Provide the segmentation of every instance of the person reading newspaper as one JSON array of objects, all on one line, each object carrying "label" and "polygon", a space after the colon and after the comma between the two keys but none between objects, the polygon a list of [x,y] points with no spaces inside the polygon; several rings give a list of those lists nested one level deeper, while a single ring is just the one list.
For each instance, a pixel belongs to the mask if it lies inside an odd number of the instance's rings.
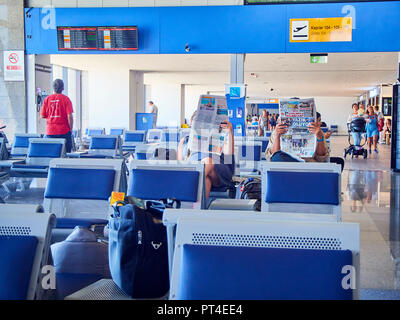
[{"label": "person reading newspaper", "polygon": [[329,155],[329,151],[323,131],[321,129],[321,120],[316,118],[316,113],[314,99],[297,99],[281,100],[279,110],[280,116],[276,128],[271,134],[269,144],[265,153],[266,159],[273,161],[298,162],[304,161],[311,162],[324,162],[328,160]]},{"label": "person reading newspaper", "polygon": [[[265,152],[265,156],[267,160],[270,159],[270,161],[293,162],[298,162],[298,159],[283,151],[281,151],[281,147],[280,140],[281,135],[286,134],[288,130],[288,126],[279,119],[278,120],[278,124],[275,129],[272,133],[270,137],[268,146]],[[311,158],[301,158],[307,162],[326,162],[329,157],[329,153],[325,139],[323,131],[321,130],[320,123],[316,122],[312,122],[308,127],[309,132],[315,135],[317,142],[315,152]]]},{"label": "person reading newspaper", "polygon": [[205,164],[205,188],[206,196],[208,199],[212,187],[222,187],[231,185],[232,178],[234,171],[234,140],[232,124],[228,121],[226,101],[226,97],[208,96],[201,96],[198,108],[193,117],[192,126],[190,137],[183,138],[180,142],[178,149],[178,160],[186,160],[195,162],[200,161]]}]

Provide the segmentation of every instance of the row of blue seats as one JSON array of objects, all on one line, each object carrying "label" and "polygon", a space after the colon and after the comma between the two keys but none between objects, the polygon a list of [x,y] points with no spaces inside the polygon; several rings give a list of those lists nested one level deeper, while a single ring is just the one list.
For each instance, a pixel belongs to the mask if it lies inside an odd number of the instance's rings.
[{"label": "row of blue seats", "polygon": [[[164,223],[167,228],[171,284],[170,299],[219,299],[314,298],[347,299],[357,297],[357,291],[341,287],[343,266],[358,266],[359,239],[358,226],[340,222],[340,167],[334,164],[298,163],[265,163],[262,167],[262,213],[252,213],[248,211],[224,211],[206,210],[204,199],[204,165],[199,163],[137,161],[130,162],[128,195],[143,199],[154,200],[174,198],[182,201],[182,208],[174,210],[167,209],[164,214]],[[54,224],[55,230],[70,230],[77,225],[88,227],[105,223],[111,209],[107,201],[111,191],[121,191],[121,184],[123,160],[89,159],[53,159],[51,163],[45,194],[44,208],[58,217]],[[240,276],[247,280],[232,287]],[[209,264],[211,256],[213,268],[204,268],[204,263]],[[234,205],[237,200],[229,200],[229,204]],[[309,285],[308,280],[319,285]],[[279,281],[285,281],[285,285],[279,285]],[[58,235],[53,230],[53,237]]]}]

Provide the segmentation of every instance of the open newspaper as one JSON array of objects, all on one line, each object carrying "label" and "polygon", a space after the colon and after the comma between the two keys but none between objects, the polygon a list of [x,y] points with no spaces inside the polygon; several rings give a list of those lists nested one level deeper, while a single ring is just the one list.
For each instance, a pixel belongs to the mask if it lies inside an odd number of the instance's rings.
[{"label": "open newspaper", "polygon": [[297,158],[311,158],[315,152],[316,146],[316,138],[314,134],[310,134],[308,130],[309,123],[316,121],[316,116],[315,103],[313,98],[308,99],[281,99],[279,107],[279,117],[282,123],[286,123],[288,127],[287,133],[281,136],[281,150]]},{"label": "open newspaper", "polygon": [[221,154],[224,143],[227,137],[227,131],[220,129],[220,123],[229,121],[227,103],[225,96],[201,95],[199,100],[198,107],[192,122],[191,132],[189,137],[188,148],[192,154],[196,152]]}]

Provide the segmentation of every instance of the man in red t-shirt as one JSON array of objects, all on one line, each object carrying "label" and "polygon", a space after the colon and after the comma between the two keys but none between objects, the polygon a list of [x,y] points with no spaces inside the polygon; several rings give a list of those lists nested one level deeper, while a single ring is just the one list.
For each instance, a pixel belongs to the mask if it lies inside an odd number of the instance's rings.
[{"label": "man in red t-shirt", "polygon": [[51,138],[62,138],[66,139],[66,152],[71,152],[72,147],[73,111],[72,102],[67,96],[62,94],[65,85],[61,79],[56,79],[53,83],[53,88],[55,93],[49,96],[44,100],[41,114],[42,118],[47,119],[46,137]]}]

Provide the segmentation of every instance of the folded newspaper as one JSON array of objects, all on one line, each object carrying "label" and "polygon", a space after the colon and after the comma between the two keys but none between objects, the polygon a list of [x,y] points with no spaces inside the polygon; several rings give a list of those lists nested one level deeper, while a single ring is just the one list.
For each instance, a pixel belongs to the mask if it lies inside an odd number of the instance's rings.
[{"label": "folded newspaper", "polygon": [[225,96],[201,95],[199,100],[198,107],[192,122],[191,132],[189,137],[188,148],[192,154],[196,152],[211,153],[221,154],[223,148],[224,142],[227,138],[227,134],[226,130],[220,130],[220,123],[229,121],[227,103]]},{"label": "folded newspaper", "polygon": [[314,134],[310,134],[308,130],[309,123],[316,121],[316,116],[315,103],[313,98],[307,99],[288,99],[290,100],[281,99],[279,106],[279,116],[281,123],[285,123],[288,127],[287,133],[281,136],[281,150],[297,158],[310,158],[314,155],[316,147],[316,138]]}]

